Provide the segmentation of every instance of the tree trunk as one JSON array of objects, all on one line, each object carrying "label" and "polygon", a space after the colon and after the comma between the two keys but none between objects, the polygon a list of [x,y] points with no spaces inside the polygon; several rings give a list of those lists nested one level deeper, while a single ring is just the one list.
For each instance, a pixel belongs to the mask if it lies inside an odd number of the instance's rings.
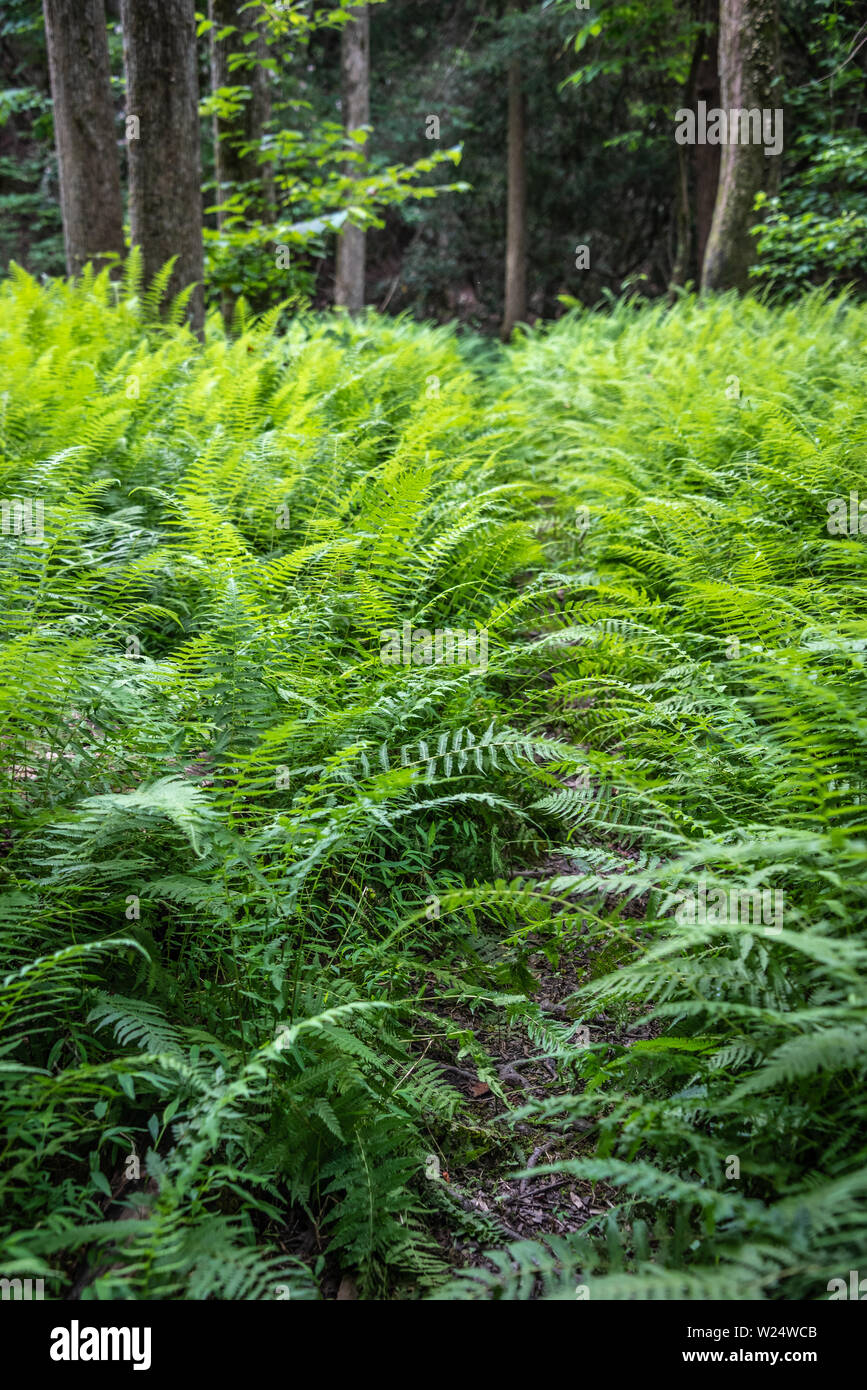
[{"label": "tree trunk", "polygon": [[[718,144],[697,143],[691,147],[678,143],[677,197],[676,202],[676,254],[669,287],[670,293],[691,278],[696,283],[700,282],[706,247],[712,221],[719,177],[720,151]],[[697,111],[699,101],[709,110],[719,108],[720,90],[717,63],[717,36],[718,0],[692,0],[691,16],[699,28],[682,102],[682,108]]]},{"label": "tree trunk", "polygon": [[676,248],[674,262],[669,282],[669,297],[673,299],[675,288],[684,285],[689,273],[692,243],[692,217],[689,193],[688,162],[686,147],[678,144],[678,181],[676,205]]},{"label": "tree trunk", "polygon": [[504,314],[500,335],[504,341],[508,340],[516,323],[526,319],[526,169],[525,146],[525,101],[522,85],[520,58],[515,58],[510,64],[508,78],[507,209],[507,221]]},{"label": "tree trunk", "polygon": [[[352,10],[354,18],[344,26],[341,38],[342,101],[344,124],[347,133],[369,123],[369,13],[366,5]],[[347,224],[337,240],[335,303],[357,313],[363,306],[365,295],[365,233],[363,229]],[[352,178],[356,167],[349,163],[345,168],[346,175]]]},{"label": "tree trunk", "polygon": [[45,26],[59,170],[60,194],[67,272],[77,276],[89,260],[99,269],[103,253],[124,253],[123,223],[119,163],[111,91],[106,22],[103,0],[43,0]]},{"label": "tree trunk", "polygon": [[[711,226],[719,181],[720,146],[706,144],[692,146],[695,194],[696,279],[700,281]],[[690,103],[694,110],[699,101],[704,101],[708,110],[718,108],[721,104],[718,62],[718,0],[701,0],[700,16],[704,23],[704,30],[699,39],[694,67],[693,91]]]},{"label": "tree trunk", "polygon": [[172,256],[178,256],[167,291],[169,297],[196,282],[187,312],[191,328],[201,336],[204,315],[200,132],[199,127],[195,0],[122,0],[128,127],[133,116],[138,122],[137,138],[128,139],[131,231],[133,243],[141,247],[146,285]]},{"label": "tree trunk", "polygon": [[[271,112],[271,99],[266,70],[261,65],[267,51],[262,25],[256,22],[261,16],[260,7],[240,8],[244,0],[209,0],[208,12],[213,24],[210,34],[211,78],[213,91],[226,87],[248,86],[251,95],[235,116],[228,119],[214,116],[214,140],[218,206],[222,203],[238,185],[254,185],[251,211],[254,220],[259,216],[270,222],[273,217],[273,176],[269,167],[259,162],[257,151]],[[236,66],[229,62],[233,55],[247,55],[247,64]],[[221,39],[217,35],[230,24],[236,31]],[[223,225],[225,214],[217,207],[218,227]],[[255,42],[245,43],[244,37],[255,36]]]},{"label": "tree trunk", "polygon": [[[749,233],[754,221],[753,204],[755,193],[774,186],[779,159],[765,156],[764,143],[732,143],[729,130],[729,143],[722,145],[719,180],[712,224],[707,244],[702,275],[702,290],[749,289],[749,270],[754,258],[754,239]],[[773,110],[776,91],[773,81],[777,70],[779,22],[777,0],[720,0],[719,59],[722,109],[727,113],[740,109]]]}]

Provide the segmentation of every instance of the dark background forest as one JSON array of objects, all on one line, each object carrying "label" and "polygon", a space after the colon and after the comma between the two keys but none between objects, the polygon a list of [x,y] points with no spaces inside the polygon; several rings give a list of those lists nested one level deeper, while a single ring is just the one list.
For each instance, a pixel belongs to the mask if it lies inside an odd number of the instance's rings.
[{"label": "dark background forest", "polygon": [[[655,298],[676,284],[699,283],[718,166],[718,150],[693,146],[683,168],[672,134],[674,110],[700,99],[719,105],[714,4],[701,0],[524,6],[392,0],[370,6],[368,209],[378,223],[368,230],[364,303],[495,332],[503,322],[508,164],[508,72],[517,62],[525,106],[527,321],[558,316],[569,299],[590,306],[627,290]],[[785,143],[753,270],[754,284],[785,294],[816,283],[867,284],[867,106],[864,99],[867,53],[854,0],[782,0],[779,19],[780,60],[774,100],[785,110]],[[59,274],[65,266],[43,14],[39,0],[3,0],[0,26],[0,264],[14,259],[36,273]],[[340,12],[300,7],[309,24],[288,30],[274,5],[267,55],[268,115],[261,130],[267,148],[277,152],[277,221],[296,228],[340,209],[347,197],[332,180],[341,119]],[[234,214],[221,237],[217,229],[211,35],[205,28],[198,41],[208,296],[243,293],[257,310],[290,295],[320,308],[335,300],[335,237],[330,226],[293,234],[291,267],[274,267],[279,228],[270,224],[249,185],[237,184]],[[424,179],[427,190],[460,180],[462,191],[395,201],[386,171],[459,148],[460,165],[445,161]],[[119,1],[108,0],[109,46],[118,156],[126,185],[125,97]],[[234,91],[251,80],[249,68],[224,72]],[[575,268],[580,246],[588,247],[587,264]],[[438,138],[429,140],[430,116],[438,118]]]}]

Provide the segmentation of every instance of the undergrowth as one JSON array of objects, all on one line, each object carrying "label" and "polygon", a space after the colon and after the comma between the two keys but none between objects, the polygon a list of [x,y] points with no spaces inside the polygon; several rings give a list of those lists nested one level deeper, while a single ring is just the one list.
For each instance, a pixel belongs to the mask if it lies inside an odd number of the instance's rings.
[{"label": "undergrowth", "polygon": [[[232,337],[212,318],[204,349],[141,288],[134,258],[123,282],[37,283],[16,268],[0,290],[0,421],[4,498],[2,641],[2,896],[0,904],[3,1275],[44,1276],[51,1298],[318,1298],[351,1275],[362,1298],[612,1297],[818,1298],[855,1260],[864,1235],[865,1057],[864,538],[828,533],[829,500],[866,490],[865,310],[817,296],[781,311],[734,299],[574,315],[477,363],[449,331],[379,317],[300,319],[282,336],[240,311]],[[487,1222],[489,1257],[459,1268],[435,1232],[480,1225],[425,1168],[438,1152],[458,1179],[474,1124],[440,1059],[467,1060],[496,1087],[482,1035],[493,1019],[557,1057],[558,1086],[518,1107],[508,1096],[485,1141],[513,1161],[515,1128],[562,1135],[570,1154],[546,1169],[604,1187],[617,1198],[570,1236],[507,1244]],[[529,943],[567,959],[591,940],[606,950],[559,1025],[536,1002]],[[404,627],[486,633],[485,662],[383,662],[384,642]],[[602,1017],[653,1021],[655,1036],[578,1045],[575,1026]],[[685,910],[724,897],[754,910]]]}]

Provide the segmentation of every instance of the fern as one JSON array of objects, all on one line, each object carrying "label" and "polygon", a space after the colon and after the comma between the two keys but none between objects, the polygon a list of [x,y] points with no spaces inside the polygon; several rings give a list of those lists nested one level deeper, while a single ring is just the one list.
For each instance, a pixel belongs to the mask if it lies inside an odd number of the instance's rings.
[{"label": "fern", "polygon": [[[157,321],[169,268],[145,291],[135,250],[117,287],[105,275],[40,285],[16,267],[0,289],[0,441],[4,494],[43,505],[43,542],[4,533],[0,647],[3,894],[0,903],[3,1267],[46,1272],[53,1297],[317,1298],[335,1269],[355,1275],[363,1296],[570,1299],[584,1285],[594,1298],[816,1298],[864,1245],[865,646],[863,538],[829,535],[827,500],[866,487],[862,308],[816,296],[784,310],[720,300],[567,316],[472,370],[454,335],[401,320],[296,318],[282,337],[240,308],[231,339],[212,322],[204,348],[182,327],[183,300]],[[608,1203],[570,1236],[517,1242],[424,1176],[422,1155],[484,1153],[495,1168],[519,1171],[527,1129],[563,1140],[547,1169]],[[379,633],[404,624],[488,632],[487,666],[382,664]],[[493,1039],[506,1033],[558,1072],[548,1095],[513,1094],[499,1076]],[[540,1006],[531,951],[575,967],[577,987],[555,1019]],[[471,1062],[502,1106],[497,1125],[479,1126],[443,1066]],[[747,902],[782,893],[782,919],[677,915],[685,899]],[[442,1221],[489,1252],[455,1271]],[[313,1252],[304,1262],[281,1253],[286,1227],[304,1228]],[[750,409],[725,396],[730,374],[749,380]]]}]

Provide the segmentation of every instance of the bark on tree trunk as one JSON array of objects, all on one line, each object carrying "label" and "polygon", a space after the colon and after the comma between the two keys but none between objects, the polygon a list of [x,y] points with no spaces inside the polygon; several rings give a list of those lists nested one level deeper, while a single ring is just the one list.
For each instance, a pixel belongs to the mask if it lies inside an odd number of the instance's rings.
[{"label": "bark on tree trunk", "polygon": [[124,253],[123,224],[119,163],[111,91],[104,0],[78,0],[74,6],[67,0],[43,0],[44,15],[59,171],[60,192],[67,272],[77,276],[87,261],[93,261],[96,269],[102,267],[101,253]]},{"label": "bark on tree trunk", "polygon": [[[702,275],[702,290],[748,289],[750,268],[754,258],[754,238],[749,235],[754,221],[753,202],[756,192],[774,187],[780,157],[766,157],[762,143],[732,143],[729,130],[729,143],[722,145],[719,180],[712,224],[707,244]],[[722,109],[727,112],[757,108],[773,110],[776,90],[773,83],[777,68],[779,23],[777,0],[720,0],[719,57]]]},{"label": "bark on tree trunk", "polygon": [[[345,130],[349,132],[369,123],[369,13],[366,4],[352,11],[354,18],[345,25],[341,38],[342,104]],[[356,313],[363,307],[365,295],[365,233],[363,229],[347,225],[338,237],[336,263],[335,304]],[[345,171],[350,178],[355,171],[351,164],[346,166]]]},{"label": "bark on tree trunk", "polygon": [[[719,179],[720,159],[720,146],[697,143],[692,149],[695,191],[696,280],[700,281],[714,210]],[[696,57],[693,97],[690,103],[694,110],[699,101],[705,101],[707,110],[719,108],[721,104],[718,62],[718,0],[701,0],[701,17],[705,25],[704,34],[700,37]]]},{"label": "bark on tree trunk", "polygon": [[[712,221],[719,176],[720,146],[704,143],[691,146],[678,145],[676,254],[669,286],[670,293],[691,278],[696,284],[700,282],[706,247]],[[717,63],[717,40],[718,0],[692,0],[691,14],[699,29],[682,102],[683,108],[697,112],[699,102],[703,102],[706,110],[719,109],[720,91]]]},{"label": "bark on tree trunk", "polygon": [[[218,205],[230,194],[232,185],[258,184],[259,198],[254,198],[253,213],[269,221],[273,218],[273,177],[269,166],[259,163],[257,149],[271,112],[271,97],[266,72],[260,62],[268,54],[260,19],[260,7],[241,8],[242,0],[209,0],[208,11],[213,24],[210,34],[211,77],[213,91],[225,87],[248,86],[251,94],[236,116],[229,119],[214,117],[214,139]],[[235,66],[229,62],[232,56],[241,54],[248,58],[249,64]],[[236,31],[221,39],[217,36],[228,26],[234,26]],[[226,215],[217,209],[218,227],[223,225]],[[244,37],[255,36],[255,42],[245,43]]]},{"label": "bark on tree trunk", "polygon": [[516,323],[526,319],[526,171],[525,148],[525,101],[522,85],[520,60],[516,57],[510,65],[508,79],[507,220],[504,312],[500,335],[504,341],[508,340]]},{"label": "bark on tree trunk", "polygon": [[195,0],[122,0],[128,119],[136,116],[138,124],[137,138],[128,138],[131,230],[133,243],[141,247],[146,285],[172,255],[177,257],[168,289],[168,298],[196,281],[187,315],[192,329],[201,336],[204,315],[201,171],[195,8]]},{"label": "bark on tree trunk", "polygon": [[678,183],[676,209],[676,246],[674,262],[669,282],[669,297],[673,299],[675,288],[685,284],[689,271],[692,243],[692,217],[689,194],[688,163],[687,150],[686,146],[678,145]]}]

